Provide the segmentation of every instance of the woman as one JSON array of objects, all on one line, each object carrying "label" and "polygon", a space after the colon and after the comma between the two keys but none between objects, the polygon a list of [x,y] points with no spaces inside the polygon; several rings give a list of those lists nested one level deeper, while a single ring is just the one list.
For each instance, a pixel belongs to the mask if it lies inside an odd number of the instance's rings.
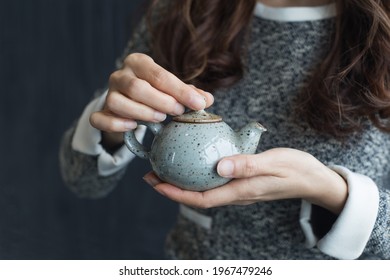
[{"label": "woman", "polygon": [[[161,122],[169,115],[181,115],[187,107],[194,110],[204,109],[222,116],[235,129],[252,120],[258,120],[268,128],[256,155],[241,155],[225,158],[217,164],[218,174],[234,179],[222,187],[201,193],[186,191],[160,181],[153,172],[143,177],[160,194],[181,203],[179,219],[167,238],[167,254],[170,258],[193,259],[319,259],[390,258],[390,191],[390,136],[390,4],[385,0],[300,1],[296,0],[228,1],[155,0],[147,25],[143,23],[132,39],[118,70],[111,75],[108,91],[88,105],[76,127],[68,131],[64,138],[61,160],[64,178],[72,189],[81,196],[98,197],[110,192],[125,171],[125,167],[133,157],[123,145],[122,132],[133,128],[141,139],[146,131],[136,127],[137,120]],[[72,169],[71,162],[77,162],[77,169]]]}]

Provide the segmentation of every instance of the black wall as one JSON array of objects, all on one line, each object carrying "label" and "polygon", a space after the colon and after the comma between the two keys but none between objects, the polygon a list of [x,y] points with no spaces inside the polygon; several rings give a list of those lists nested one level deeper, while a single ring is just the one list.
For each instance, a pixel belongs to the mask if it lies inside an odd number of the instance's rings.
[{"label": "black wall", "polygon": [[120,55],[144,5],[143,0],[65,0],[61,1],[41,0],[14,0],[10,1],[0,0],[0,201],[0,259],[162,259],[164,238],[175,217],[177,206],[153,191],[140,178],[150,169],[147,161],[137,160],[130,166],[131,170],[113,193],[104,199],[96,200],[79,199],[69,192],[61,180],[58,162],[58,149],[62,134],[80,114],[95,90],[105,86],[109,75],[113,71],[115,59]]}]

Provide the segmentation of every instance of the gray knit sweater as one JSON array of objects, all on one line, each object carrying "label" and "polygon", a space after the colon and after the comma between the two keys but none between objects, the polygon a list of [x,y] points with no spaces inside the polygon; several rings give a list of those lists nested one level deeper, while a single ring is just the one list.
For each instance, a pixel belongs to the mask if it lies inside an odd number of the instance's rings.
[{"label": "gray knit sweater", "polygon": [[[258,152],[277,147],[289,147],[308,152],[327,165],[341,165],[352,171],[370,177],[379,187],[379,208],[377,218],[370,237],[360,258],[390,259],[390,193],[388,189],[390,185],[390,135],[380,131],[367,121],[364,133],[351,135],[346,141],[342,142],[316,132],[305,123],[297,121],[293,115],[294,100],[307,82],[313,70],[321,61],[328,49],[330,35],[333,29],[334,19],[294,22],[281,22],[255,17],[252,23],[247,70],[243,79],[231,88],[215,92],[215,104],[208,110],[223,117],[230,126],[237,129],[254,119],[265,125],[269,131],[262,137]],[[180,214],[176,224],[167,238],[166,249],[168,257],[183,259],[331,259],[332,257],[321,252],[317,247],[307,248],[304,235],[299,222],[301,207],[301,199],[257,203],[247,206],[225,206],[205,210],[189,209],[191,215]],[[74,126],[64,136],[61,148],[61,162],[63,177],[71,189],[80,196],[89,197],[97,197],[109,194],[123,175],[124,169],[112,175],[104,177],[97,175],[96,158],[75,151],[70,147]],[[142,24],[125,53],[138,52],[149,53],[145,28]],[[317,234],[319,239],[330,230],[332,222],[338,218],[325,211],[313,209],[313,226],[330,221],[330,225]],[[195,214],[207,220],[208,226],[196,222],[190,217]]]}]

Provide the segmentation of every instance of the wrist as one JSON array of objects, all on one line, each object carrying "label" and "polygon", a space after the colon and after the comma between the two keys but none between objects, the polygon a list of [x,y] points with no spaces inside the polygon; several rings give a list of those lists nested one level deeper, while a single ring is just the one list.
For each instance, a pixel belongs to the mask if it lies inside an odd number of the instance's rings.
[{"label": "wrist", "polygon": [[307,200],[311,203],[317,205],[330,211],[335,214],[339,214],[343,209],[348,196],[348,188],[347,183],[343,177],[336,172],[329,168],[325,166],[318,175],[318,179],[311,181],[314,182],[319,182],[311,185],[312,194]]}]

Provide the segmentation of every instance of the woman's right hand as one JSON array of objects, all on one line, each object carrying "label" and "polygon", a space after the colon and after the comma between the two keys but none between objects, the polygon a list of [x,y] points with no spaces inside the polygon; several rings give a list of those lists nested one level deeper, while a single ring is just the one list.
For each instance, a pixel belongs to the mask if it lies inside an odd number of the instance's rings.
[{"label": "woman's right hand", "polygon": [[136,128],[138,120],[153,122],[160,122],[165,120],[167,114],[172,115],[180,115],[184,113],[186,107],[195,110],[201,110],[211,105],[214,100],[212,95],[191,85],[186,84],[174,75],[154,62],[152,58],[144,54],[136,53],[127,56],[125,60],[122,68],[112,73],[109,80],[109,89],[103,110],[91,114],[90,119],[91,125],[103,132],[103,142],[110,147],[121,144],[123,132]]}]

